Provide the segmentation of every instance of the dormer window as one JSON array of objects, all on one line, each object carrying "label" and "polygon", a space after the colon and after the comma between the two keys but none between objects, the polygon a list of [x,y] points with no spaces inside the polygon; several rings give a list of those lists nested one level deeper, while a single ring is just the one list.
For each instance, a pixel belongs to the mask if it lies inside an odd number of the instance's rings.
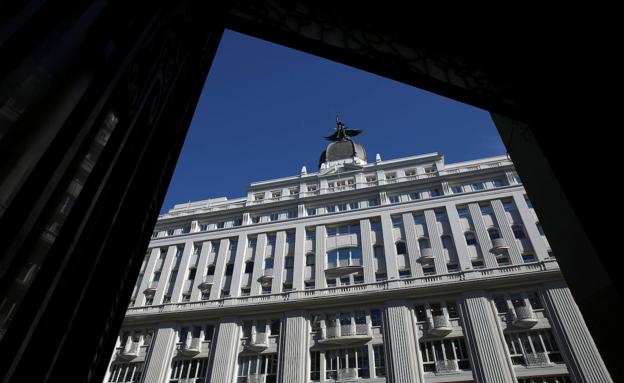
[{"label": "dormer window", "polygon": [[254,196],[254,200],[256,201],[260,201],[264,199],[264,193],[255,193]]},{"label": "dormer window", "polygon": [[366,182],[370,184],[373,183],[375,183],[377,180],[377,176],[375,175],[370,175],[365,177]]},{"label": "dormer window", "polygon": [[317,191],[318,188],[317,185],[307,185],[307,191],[309,192],[313,192]]},{"label": "dormer window", "polygon": [[434,172],[435,174],[435,167],[431,166],[427,167],[426,166],[424,170],[425,172],[425,173],[429,175],[433,175]]},{"label": "dormer window", "polygon": [[299,187],[291,187],[287,190],[289,190],[289,195],[295,195],[299,194]]},{"label": "dormer window", "polygon": [[273,199],[278,199],[280,198],[282,194],[281,195],[281,191],[275,191],[271,192],[271,194]]},{"label": "dormer window", "polygon": [[386,180],[391,183],[396,182],[397,180],[397,176],[395,172],[391,172],[393,173],[386,173]]},{"label": "dormer window", "polygon": [[405,176],[407,177],[411,177],[416,176],[416,169],[408,169],[406,170],[405,171]]}]

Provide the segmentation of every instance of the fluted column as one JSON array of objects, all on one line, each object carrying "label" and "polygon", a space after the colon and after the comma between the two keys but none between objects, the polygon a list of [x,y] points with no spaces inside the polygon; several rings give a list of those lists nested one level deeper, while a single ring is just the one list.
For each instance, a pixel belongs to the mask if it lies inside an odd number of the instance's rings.
[{"label": "fluted column", "polygon": [[476,381],[484,383],[502,383],[515,382],[515,375],[502,335],[497,318],[493,310],[492,304],[484,291],[472,291],[462,295],[462,302],[461,307],[464,330],[471,355],[473,373]]},{"label": "fluted column", "polygon": [[316,235],[315,254],[316,252],[315,273],[315,289],[325,288],[326,286],[325,270],[326,258],[325,256],[326,248],[325,238],[326,234],[325,226],[321,225],[317,226],[315,231]]},{"label": "fluted column", "polygon": [[173,323],[164,323],[155,333],[149,351],[143,374],[143,382],[165,382],[168,378],[167,374],[170,368],[171,362],[175,348],[176,338],[176,330]]},{"label": "fluted column", "polygon": [[278,293],[282,291],[283,282],[284,262],[285,255],[286,233],[285,231],[280,231],[276,233],[275,249],[274,252],[274,269],[273,276],[272,293]]},{"label": "fluted column", "polygon": [[442,243],[437,221],[434,210],[425,210],[424,215],[426,223],[428,235],[433,254],[434,254],[434,263],[435,261],[436,274],[444,274],[448,273],[446,259],[444,255]]},{"label": "fluted column", "polygon": [[191,292],[191,300],[199,300],[202,294],[198,287],[202,283],[205,276],[208,262],[208,258],[211,250],[211,241],[207,241],[202,243],[201,251],[199,257],[196,274]]},{"label": "fluted column", "polygon": [[394,240],[392,220],[390,214],[385,212],[380,215],[383,237],[384,249],[387,275],[389,280],[399,278],[398,271],[397,257]]},{"label": "fluted column", "polygon": [[493,268],[498,266],[495,256],[490,252],[492,245],[490,238],[484,223],[480,207],[478,203],[470,203],[468,206],[472,222],[474,226],[479,246],[484,259],[485,266],[488,268]]},{"label": "fluted column", "polygon": [[176,253],[177,253],[177,246],[169,246],[164,262],[161,273],[156,292],[153,301],[154,304],[161,304],[163,300],[164,295],[168,287],[168,283]]},{"label": "fluted column", "polygon": [[159,248],[153,248],[149,257],[143,277],[141,284],[140,284],[135,303],[136,306],[140,306],[144,305],[146,298],[142,291],[148,288],[150,283],[153,276],[155,266],[160,254]]},{"label": "fluted column", "polygon": [[413,277],[418,277],[423,276],[422,265],[419,261],[420,255],[420,251],[417,240],[417,236],[413,214],[411,212],[407,212],[402,215],[403,224],[405,233],[405,237],[406,245],[410,263],[411,273]]},{"label": "fluted column", "polygon": [[304,278],[306,259],[305,248],[306,234],[305,225],[297,225],[295,231],[295,250],[294,254],[293,277],[293,289],[299,291],[304,290]]},{"label": "fluted column", "polygon": [[547,249],[544,240],[538,230],[534,217],[527,204],[523,193],[513,193],[513,199],[523,224],[525,230],[528,236],[535,253],[536,259],[541,261],[549,257]]},{"label": "fluted column", "polygon": [[[580,311],[573,298],[569,289],[563,281],[559,281],[545,284],[543,294],[544,299],[551,323],[560,341],[559,343],[566,360],[570,374],[575,382],[613,382],[591,336]],[[614,327],[614,336],[617,336],[618,329]]]},{"label": "fluted column", "polygon": [[524,262],[508,219],[502,203],[500,200],[492,200],[491,205],[503,239],[509,247],[508,251],[511,264],[523,264]]},{"label": "fluted column", "polygon": [[294,311],[286,313],[285,318],[282,323],[282,330],[280,336],[280,376],[279,382],[304,382],[308,380],[307,369],[307,361],[309,353],[308,336],[308,327],[306,319],[306,313],[303,311]]},{"label": "fluted column", "polygon": [[229,246],[230,241],[226,238],[221,240],[215,266],[214,282],[210,294],[210,300],[215,300],[220,298],[224,277],[226,264],[228,260]]},{"label": "fluted column", "polygon": [[174,282],[174,287],[172,293],[171,302],[174,303],[180,302],[180,299],[183,286],[187,276],[189,264],[191,256],[193,249],[193,241],[185,241],[183,252],[176,279]]},{"label": "fluted column", "polygon": [[239,234],[237,242],[237,247],[235,256],[235,260],[232,277],[230,285],[230,296],[235,297],[240,296],[240,292],[241,282],[243,270],[245,263],[245,253],[248,248],[248,240],[246,234]]},{"label": "fluted column", "polygon": [[410,310],[404,301],[388,301],[384,309],[384,340],[387,359],[387,370],[388,374],[387,379],[387,383],[414,383],[424,381],[420,375],[418,366],[417,351],[417,343],[416,334],[411,316]]},{"label": "fluted column", "polygon": [[236,319],[232,317],[227,317],[222,319],[221,323],[218,325],[211,357],[211,364],[209,382],[214,383],[218,383],[233,382],[235,377],[235,372],[237,356],[240,340],[240,327]]},{"label": "fluted column", "polygon": [[470,257],[468,253],[463,230],[460,221],[456,206],[454,203],[450,203],[445,205],[445,206],[455,248],[457,252],[460,268],[463,271],[472,269],[472,265]]},{"label": "fluted column", "polygon": [[361,219],[360,222],[360,238],[362,255],[364,278],[364,283],[374,283],[376,280],[375,274],[374,259],[374,250],[372,242],[371,226],[369,219]]},{"label": "fluted column", "polygon": [[250,295],[259,295],[261,292],[261,285],[258,279],[263,274],[264,268],[264,260],[266,248],[267,238],[266,234],[263,233],[258,235],[257,240],[257,244],[256,251],[254,257],[254,266],[252,278],[251,289]]}]

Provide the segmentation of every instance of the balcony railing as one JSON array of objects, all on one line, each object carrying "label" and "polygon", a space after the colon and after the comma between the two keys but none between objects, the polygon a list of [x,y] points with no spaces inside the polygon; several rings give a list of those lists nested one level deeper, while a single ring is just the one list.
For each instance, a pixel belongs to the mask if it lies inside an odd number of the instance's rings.
[{"label": "balcony railing", "polygon": [[245,347],[253,351],[263,351],[269,347],[268,337],[265,332],[259,332],[252,335],[245,343]]},{"label": "balcony railing", "polygon": [[133,341],[132,339],[128,339],[125,345],[118,350],[117,357],[123,360],[131,360],[139,356],[139,342]]},{"label": "balcony railing", "polygon": [[336,381],[337,383],[341,383],[354,382],[358,380],[357,368],[343,368],[337,370],[337,377]]},{"label": "balcony railing", "polygon": [[505,251],[505,250],[509,249],[509,247],[503,238],[497,238],[491,240],[492,244],[492,248],[491,248],[490,252],[497,255],[503,255]]},{"label": "balcony railing", "polygon": [[187,356],[195,356],[201,352],[201,343],[200,338],[194,337],[188,334],[186,340],[178,345],[178,350],[182,355]]},{"label": "balcony railing", "polygon": [[435,256],[432,249],[433,248],[424,248],[420,250],[421,256],[420,255],[421,262],[425,263],[429,263],[435,260]]},{"label": "balcony railing", "polygon": [[488,279],[496,279],[501,276],[533,274],[537,272],[557,272],[559,268],[555,259],[547,259],[541,261],[488,268],[425,276],[352,285],[305,290],[297,290],[288,292],[250,296],[233,297],[225,299],[210,300],[131,307],[127,309],[127,315],[131,316],[136,315],[154,314],[179,311],[189,311],[210,309],[228,306],[256,304],[272,304],[293,301],[305,301],[309,299],[316,299],[320,296],[345,296],[378,292],[390,290],[407,289],[412,289],[429,286],[446,285],[465,280],[467,274],[471,274],[471,278]]},{"label": "balcony railing", "polygon": [[437,374],[444,374],[457,373],[459,370],[458,364],[457,360],[452,359],[454,360],[439,360],[435,362],[436,375]]},{"label": "balcony railing", "polygon": [[247,383],[265,383],[266,379],[266,375],[264,374],[252,374],[247,377]]},{"label": "balcony railing", "polygon": [[347,275],[361,271],[363,267],[362,262],[360,258],[351,258],[348,260],[340,260],[340,259],[336,262],[328,263],[327,269],[325,270],[326,276],[331,277],[339,277]]},{"label": "balcony railing", "polygon": [[336,325],[335,320],[329,320],[326,322],[325,337],[319,339],[319,343],[336,345],[349,344],[364,343],[370,340],[372,337],[369,332],[367,324],[355,324],[351,323]]},{"label": "balcony railing", "polygon": [[258,279],[262,286],[266,286],[271,285],[271,284],[273,280],[273,269],[265,269],[262,274]]},{"label": "balcony railing", "polygon": [[211,290],[214,280],[214,275],[207,275],[198,286],[198,289],[203,293],[208,292]]}]

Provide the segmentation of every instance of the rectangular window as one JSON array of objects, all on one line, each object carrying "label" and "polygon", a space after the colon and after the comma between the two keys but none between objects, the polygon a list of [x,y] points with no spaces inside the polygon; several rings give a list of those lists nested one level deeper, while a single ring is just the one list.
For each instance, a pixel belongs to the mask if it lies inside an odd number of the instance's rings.
[{"label": "rectangular window", "polygon": [[379,282],[387,280],[387,273],[383,272],[379,272],[375,274],[376,278],[376,281]]},{"label": "rectangular window", "polygon": [[142,372],[144,367],[144,363],[140,362],[138,363],[115,363],[111,365],[109,378],[108,383],[137,383],[141,380]]},{"label": "rectangular window", "polygon": [[217,229],[221,229],[225,227],[225,222],[218,222],[217,225]]},{"label": "rectangular window", "polygon": [[238,218],[233,221],[233,226],[241,226],[242,224],[242,218]]},{"label": "rectangular window", "polygon": [[245,273],[248,274],[249,274],[253,273],[254,263],[253,261],[247,261],[245,265]]},{"label": "rectangular window", "polygon": [[356,284],[360,284],[364,283],[364,277],[361,275],[355,275],[354,278],[354,283]]},{"label": "rectangular window", "polygon": [[279,199],[281,196],[281,191],[273,191],[271,194],[272,198],[275,199]]},{"label": "rectangular window", "polygon": [[287,214],[288,219],[292,219],[297,218],[297,212],[294,210],[290,210],[292,211],[288,211]]},{"label": "rectangular window", "polygon": [[447,263],[447,268],[448,272],[459,272],[460,270],[459,265],[456,263],[449,263],[448,265]]},{"label": "rectangular window", "polygon": [[375,377],[385,377],[386,375],[385,363],[384,346],[382,345],[374,345],[373,348],[374,361],[375,371]]},{"label": "rectangular window", "polygon": [[307,211],[307,215],[310,216],[315,216],[317,212],[316,208],[308,208]]},{"label": "rectangular window", "polygon": [[353,202],[349,203],[349,209],[351,210],[355,210],[359,208],[359,203],[357,202]]},{"label": "rectangular window", "polygon": [[278,219],[278,213],[271,213],[270,216],[270,221],[277,221]]},{"label": "rectangular window", "polygon": [[427,315],[426,311],[425,306],[421,305],[417,305],[416,307],[415,305],[415,311],[416,317],[418,322],[422,322],[427,321]]},{"label": "rectangular window", "polygon": [[481,182],[477,183],[474,183],[471,185],[473,190],[483,190],[484,188],[484,187],[483,183],[479,183]]},{"label": "rectangular window", "polygon": [[182,302],[189,302],[191,297],[191,294],[189,293],[183,293],[182,296]]},{"label": "rectangular window", "polygon": [[435,267],[433,266],[423,266],[423,274],[426,275],[431,275],[435,274]]},{"label": "rectangular window", "polygon": [[368,199],[368,207],[372,207],[380,205],[379,198]]},{"label": "rectangular window", "polygon": [[399,270],[399,277],[402,278],[407,278],[411,277],[411,274],[410,269],[401,269],[403,270]]},{"label": "rectangular window", "polygon": [[234,264],[227,264],[225,270],[225,275],[227,276],[231,276],[233,274]]},{"label": "rectangular window", "polygon": [[432,189],[430,192],[431,197],[436,197],[441,195],[440,189],[439,189],[435,188],[437,189]]},{"label": "rectangular window", "polygon": [[346,211],[347,209],[347,204],[346,204],[342,203],[344,204],[339,204],[338,207],[338,211]]},{"label": "rectangular window", "polygon": [[372,309],[370,312],[371,321],[371,325],[377,327],[381,326],[382,323],[381,312],[379,309]]},{"label": "rectangular window", "polygon": [[242,287],[241,290],[241,296],[249,296],[250,294],[250,288],[248,287]]},{"label": "rectangular window", "polygon": [[336,211],[336,207],[333,205],[328,205],[330,206],[326,206],[326,212],[329,213],[334,213]]},{"label": "rectangular window", "polygon": [[311,351],[310,357],[311,355],[310,370],[310,380],[315,381],[319,381],[320,379],[320,372],[321,374],[320,366],[320,352],[318,351]]},{"label": "rectangular window", "polygon": [[484,268],[484,262],[481,260],[472,260],[472,267],[475,269],[479,269]]},{"label": "rectangular window", "polygon": [[505,186],[505,182],[501,179],[495,179],[493,182],[494,186],[497,187],[501,187]]},{"label": "rectangular window", "polygon": [[260,201],[264,199],[264,193],[257,193],[255,194],[254,195],[254,200],[256,201]]},{"label": "rectangular window", "polygon": [[306,290],[310,290],[315,288],[315,282],[313,281],[305,281],[305,288]]},{"label": "rectangular window", "polygon": [[463,191],[461,185],[456,185],[458,186],[451,186],[451,189],[454,194],[462,193]]},{"label": "rectangular window", "polygon": [[547,365],[550,363],[562,363],[563,361],[556,343],[550,330],[540,330],[536,331],[505,334],[505,337],[513,365],[521,365],[529,367],[535,367]]},{"label": "rectangular window", "polygon": [[446,373],[463,370],[470,370],[470,366],[465,343],[464,338],[453,338],[455,339],[439,340],[420,343],[423,369],[425,373]]},{"label": "rectangular window", "polygon": [[399,203],[400,201],[400,199],[398,195],[391,195],[393,196],[388,196],[388,198],[389,202],[393,204],[395,203]]},{"label": "rectangular window", "polygon": [[413,193],[409,193],[409,199],[412,200],[416,200],[420,199],[420,193],[418,192],[411,192]]}]

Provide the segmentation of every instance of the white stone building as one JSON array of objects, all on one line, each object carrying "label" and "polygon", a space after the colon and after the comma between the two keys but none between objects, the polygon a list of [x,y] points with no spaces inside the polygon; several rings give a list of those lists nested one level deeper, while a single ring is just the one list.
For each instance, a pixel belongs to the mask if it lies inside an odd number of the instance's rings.
[{"label": "white stone building", "polygon": [[229,200],[224,198],[179,204],[159,218],[138,279],[105,382],[191,383],[322,382],[610,382],[611,380],[582,317],[562,277],[555,258],[511,161],[503,156],[445,165],[443,156],[435,153],[391,160],[368,162],[363,147],[347,139],[330,144],[323,154],[319,171],[290,177],[251,183],[246,197]]}]

